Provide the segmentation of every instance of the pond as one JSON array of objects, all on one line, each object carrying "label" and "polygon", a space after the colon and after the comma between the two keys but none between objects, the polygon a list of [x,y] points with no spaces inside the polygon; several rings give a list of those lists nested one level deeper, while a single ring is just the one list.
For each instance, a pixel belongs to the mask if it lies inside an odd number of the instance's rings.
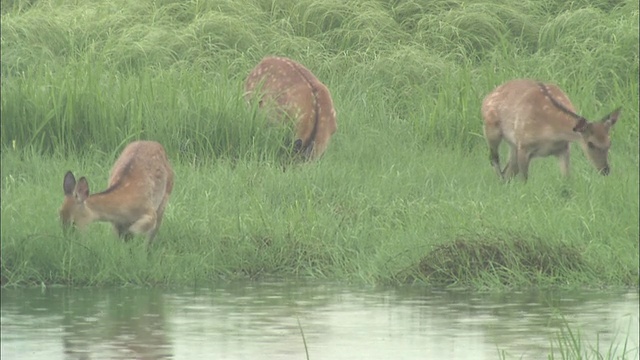
[{"label": "pond", "polygon": [[172,289],[112,288],[38,288],[1,290],[2,360],[14,359],[307,359],[327,359],[500,359],[546,359],[562,328],[578,334],[586,350],[598,346],[603,354],[610,351],[622,357],[626,340],[626,359],[638,359],[639,291],[542,291],[491,293],[428,289],[420,286],[371,287],[312,282],[265,281],[261,282],[225,283],[206,288]]}]

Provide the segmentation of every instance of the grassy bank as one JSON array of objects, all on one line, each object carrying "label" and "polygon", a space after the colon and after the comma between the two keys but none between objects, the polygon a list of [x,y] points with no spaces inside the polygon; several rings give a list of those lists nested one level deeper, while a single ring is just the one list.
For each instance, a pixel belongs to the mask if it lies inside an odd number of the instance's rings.
[{"label": "grassy bank", "polygon": [[[436,1],[427,6],[418,1],[277,2],[256,0],[203,2],[141,1],[57,1],[7,1],[2,8],[2,178],[2,283],[7,284],[56,283],[79,285],[186,284],[236,277],[308,276],[356,281],[398,283],[420,281],[436,285],[497,286],[638,286],[638,3],[630,2],[476,2]],[[594,121],[620,105],[624,114],[612,132],[611,176],[599,177],[575,145],[570,179],[562,179],[554,159],[534,160],[529,183],[500,184],[490,166],[482,133],[479,109],[482,97],[498,84],[513,77],[531,77],[559,83],[584,115]],[[142,240],[122,245],[105,224],[91,226],[89,233],[63,238],[57,216],[65,170],[87,176],[93,190],[106,188],[109,168],[125,144],[134,139],[153,139],[165,144],[176,173],[176,185],[151,256],[147,256]],[[263,118],[242,101],[242,80],[261,57],[272,54],[288,56],[305,64],[331,89],[338,116],[338,130],[322,161],[312,164],[289,164],[281,145],[284,131],[265,127]]]}]

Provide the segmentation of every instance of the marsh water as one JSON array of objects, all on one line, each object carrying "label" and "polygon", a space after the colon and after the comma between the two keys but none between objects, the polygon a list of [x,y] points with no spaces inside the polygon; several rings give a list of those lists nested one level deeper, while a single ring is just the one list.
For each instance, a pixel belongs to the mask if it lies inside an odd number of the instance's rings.
[{"label": "marsh water", "polygon": [[316,283],[285,282],[223,283],[209,288],[174,289],[102,288],[71,289],[67,288],[1,289],[1,359],[307,359],[326,359],[499,359],[503,351],[507,359],[546,359],[562,327],[578,333],[586,350],[596,346],[622,355],[625,339],[628,352],[625,358],[632,359],[638,357],[638,291],[562,292],[520,292],[489,294],[460,291],[437,291],[418,286],[394,287],[369,287]]}]

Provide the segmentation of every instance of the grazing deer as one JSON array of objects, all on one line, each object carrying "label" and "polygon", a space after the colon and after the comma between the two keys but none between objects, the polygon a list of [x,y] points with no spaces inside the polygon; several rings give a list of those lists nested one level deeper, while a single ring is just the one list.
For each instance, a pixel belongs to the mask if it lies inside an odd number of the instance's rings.
[{"label": "grazing deer", "polygon": [[317,79],[310,71],[300,64],[290,59],[282,57],[266,57],[252,70],[245,82],[245,97],[247,101],[257,98],[259,102],[259,107],[267,110],[271,122],[291,120],[295,123],[296,138],[294,144],[295,151],[302,154],[305,159],[318,159],[327,148],[330,138],[337,131],[336,115],[329,89]]},{"label": "grazing deer", "polygon": [[82,176],[77,182],[72,172],[68,171],[64,177],[63,186],[65,198],[59,212],[64,229],[73,224],[81,229],[95,221],[104,221],[111,222],[117,234],[126,241],[134,234],[147,234],[147,245],[151,244],[161,223],[166,204],[172,191],[174,174],[162,144],[152,141],[134,141],[125,148],[111,170],[108,188],[104,191],[90,195],[88,181]]},{"label": "grazing deer", "polygon": [[[620,107],[598,122],[590,122],[576,113],[574,107],[566,95],[555,85],[523,79],[509,81],[498,87],[485,97],[482,106],[482,114],[484,121],[484,134],[490,150],[490,161],[498,177],[509,180],[520,172],[526,181],[528,176],[529,163],[532,158],[553,155],[558,157],[561,171],[564,176],[569,176],[570,158],[570,142],[579,141],[586,156],[602,175],[609,175],[608,153],[611,143],[609,136],[610,129],[616,122],[620,113]],[[509,161],[505,169],[501,170],[498,150],[503,137],[510,146]]]}]

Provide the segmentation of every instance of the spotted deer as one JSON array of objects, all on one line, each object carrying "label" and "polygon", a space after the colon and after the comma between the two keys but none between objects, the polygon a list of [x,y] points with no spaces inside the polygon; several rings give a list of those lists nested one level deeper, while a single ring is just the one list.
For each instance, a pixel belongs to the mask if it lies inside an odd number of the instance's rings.
[{"label": "spotted deer", "polygon": [[111,169],[108,189],[90,195],[88,180],[82,176],[77,182],[73,173],[69,170],[63,179],[64,201],[58,213],[65,229],[72,225],[82,229],[93,222],[98,221],[111,222],[116,233],[126,241],[130,239],[132,235],[143,234],[147,235],[147,245],[151,244],[161,224],[166,204],[172,191],[174,174],[162,144],[152,141],[134,141],[126,147]]},{"label": "spotted deer", "polygon": [[[521,173],[526,182],[530,160],[535,157],[557,156],[563,176],[568,176],[570,169],[570,143],[575,141],[579,142],[586,156],[602,175],[609,175],[608,153],[611,144],[609,132],[618,119],[620,112],[620,107],[598,122],[590,122],[578,114],[566,94],[555,85],[527,79],[520,79],[507,82],[499,86],[485,97],[481,109],[484,122],[484,134],[490,150],[490,161],[497,175],[506,181]],[[498,149],[503,138],[509,144],[510,148],[508,165],[501,171]]]},{"label": "spotted deer", "polygon": [[245,83],[245,97],[246,101],[257,100],[259,107],[265,109],[271,122],[293,121],[295,125],[295,133],[294,150],[309,160],[317,159],[325,152],[331,137],[337,131],[336,115],[331,96],[327,87],[322,83],[304,66],[290,59],[282,57],[266,57],[250,72]]}]

